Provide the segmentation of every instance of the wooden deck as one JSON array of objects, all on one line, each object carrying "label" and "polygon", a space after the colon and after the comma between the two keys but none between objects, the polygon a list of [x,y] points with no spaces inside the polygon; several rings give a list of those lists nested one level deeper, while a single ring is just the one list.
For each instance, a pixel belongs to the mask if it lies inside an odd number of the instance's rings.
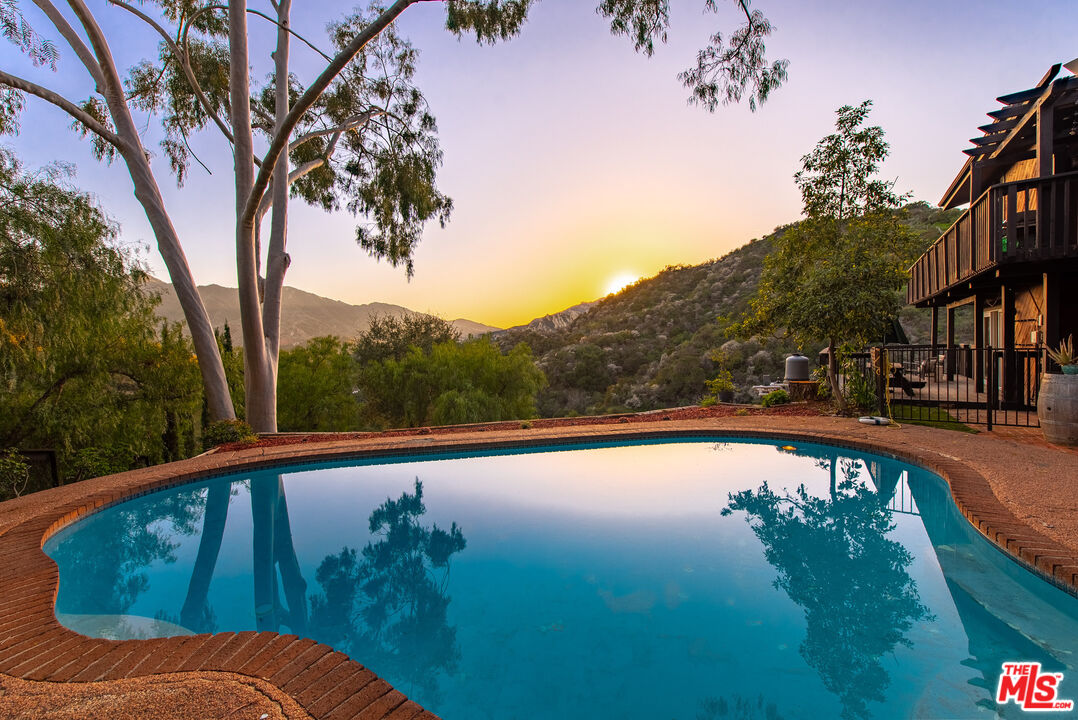
[{"label": "wooden deck", "polygon": [[1039,262],[1078,257],[1078,171],[995,185],[985,191],[941,237],[911,266],[907,295],[908,303],[922,306],[946,292],[1013,263]]}]

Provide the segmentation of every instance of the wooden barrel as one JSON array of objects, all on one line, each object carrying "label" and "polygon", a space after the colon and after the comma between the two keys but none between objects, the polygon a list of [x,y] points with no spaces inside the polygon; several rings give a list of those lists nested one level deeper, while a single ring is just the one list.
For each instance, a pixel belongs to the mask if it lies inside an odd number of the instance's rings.
[{"label": "wooden barrel", "polygon": [[1038,396],[1038,416],[1045,439],[1053,444],[1078,446],[1078,375],[1043,374]]}]

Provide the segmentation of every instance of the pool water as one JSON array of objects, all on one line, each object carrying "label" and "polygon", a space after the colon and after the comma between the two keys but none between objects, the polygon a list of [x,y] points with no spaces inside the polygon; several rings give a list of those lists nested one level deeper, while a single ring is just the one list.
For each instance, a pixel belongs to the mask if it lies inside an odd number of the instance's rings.
[{"label": "pool water", "polygon": [[884,458],[821,445],[683,439],[285,467],[218,478],[143,496],[96,513],[56,534],[44,547],[61,568],[56,613],[66,626],[88,635],[122,638],[258,629],[298,633],[343,650],[445,720],[615,718],[950,718],[1020,716],[1016,704],[996,705],[994,695],[1003,661],[1040,661],[1044,672],[1063,672],[1059,697],[1078,700],[1078,600],[1032,575],[980,537],[957,512],[944,481],[923,469]]}]

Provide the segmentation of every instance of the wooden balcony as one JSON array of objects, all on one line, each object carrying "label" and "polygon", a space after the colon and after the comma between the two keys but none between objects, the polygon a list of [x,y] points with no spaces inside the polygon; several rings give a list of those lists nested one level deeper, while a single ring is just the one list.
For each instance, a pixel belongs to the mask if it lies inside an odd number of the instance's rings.
[{"label": "wooden balcony", "polygon": [[928,302],[949,291],[1011,263],[1038,263],[1066,257],[1078,258],[1078,171],[997,185],[988,189],[911,267],[907,295],[909,304],[938,304]]}]

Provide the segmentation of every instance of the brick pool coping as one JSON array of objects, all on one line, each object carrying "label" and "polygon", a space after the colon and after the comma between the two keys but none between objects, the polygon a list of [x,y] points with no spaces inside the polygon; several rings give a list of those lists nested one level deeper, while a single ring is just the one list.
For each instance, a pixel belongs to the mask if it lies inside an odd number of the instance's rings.
[{"label": "brick pool coping", "polygon": [[[410,455],[610,440],[712,436],[718,438],[762,438],[819,443],[884,455],[924,466],[946,479],[959,510],[981,534],[1024,566],[1069,593],[1078,595],[1078,554],[1015,516],[995,495],[986,477],[969,465],[947,441],[948,431],[868,429],[851,422],[837,423],[832,419],[725,418],[627,425],[581,425],[559,428],[471,431],[459,434],[379,438],[254,448],[213,454],[69,485],[0,504],[0,675],[45,682],[99,682],[195,673],[210,679],[228,673],[264,682],[286,694],[310,717],[329,720],[432,720],[436,718],[353,659],[325,645],[291,635],[253,631],[146,640],[113,641],[84,637],[60,625],[52,610],[58,587],[58,567],[42,552],[43,543],[57,531],[89,513],[133,497],[209,476],[311,460],[338,460],[370,456]],[[1057,452],[1031,446],[1022,452]]]}]

